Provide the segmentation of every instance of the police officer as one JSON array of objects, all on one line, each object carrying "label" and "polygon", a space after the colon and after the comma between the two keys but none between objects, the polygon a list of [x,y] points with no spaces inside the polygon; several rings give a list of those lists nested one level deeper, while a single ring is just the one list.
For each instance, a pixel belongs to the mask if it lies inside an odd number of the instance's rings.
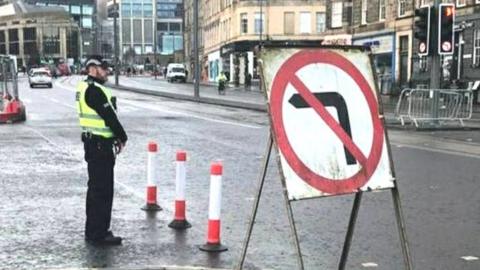
[{"label": "police officer", "polygon": [[114,186],[113,187],[115,158],[124,148],[127,140],[127,136],[117,117],[115,100],[110,90],[103,85],[108,79],[108,64],[99,56],[91,56],[86,63],[86,69],[88,73],[87,79],[78,84],[76,93],[77,109],[82,130],[82,139],[84,143],[85,159],[88,165],[88,188],[86,202],[86,216],[85,239],[92,244],[111,245],[121,245],[122,237],[115,236],[109,230],[110,226]]}]

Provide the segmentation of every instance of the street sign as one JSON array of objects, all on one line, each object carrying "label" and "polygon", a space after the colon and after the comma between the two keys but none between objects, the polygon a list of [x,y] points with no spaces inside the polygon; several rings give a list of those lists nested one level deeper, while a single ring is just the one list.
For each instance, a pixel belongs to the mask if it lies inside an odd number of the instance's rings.
[{"label": "street sign", "polygon": [[348,50],[325,48],[300,49],[296,48],[263,48],[260,55],[269,105],[272,129],[280,157],[280,164],[290,200],[327,196],[390,188],[394,188],[394,179],[390,166],[390,162],[383,122],[380,117],[374,77],[369,55],[357,48]]}]

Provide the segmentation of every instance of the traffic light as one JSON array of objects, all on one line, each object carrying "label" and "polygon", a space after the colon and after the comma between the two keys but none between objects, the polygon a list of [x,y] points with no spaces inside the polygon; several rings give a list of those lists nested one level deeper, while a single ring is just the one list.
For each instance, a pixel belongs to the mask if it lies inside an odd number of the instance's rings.
[{"label": "traffic light", "polygon": [[440,4],[439,8],[438,21],[438,25],[439,29],[438,33],[438,51],[440,55],[453,54],[454,48],[454,32],[455,10],[455,4]]},{"label": "traffic light", "polygon": [[431,9],[430,6],[424,6],[415,10],[415,28],[414,37],[419,40],[418,47],[417,51],[420,56],[426,56],[429,54],[430,36]]}]

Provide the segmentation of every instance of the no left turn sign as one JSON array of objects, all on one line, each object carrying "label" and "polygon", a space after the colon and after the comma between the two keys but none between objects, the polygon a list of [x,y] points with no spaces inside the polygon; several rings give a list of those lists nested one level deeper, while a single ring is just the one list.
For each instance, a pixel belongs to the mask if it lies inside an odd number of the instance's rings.
[{"label": "no left turn sign", "polygon": [[[285,177],[290,199],[295,199],[351,193],[363,189],[369,190],[392,187],[393,183],[385,141],[384,128],[378,112],[377,99],[368,55],[357,51],[348,53],[331,49],[311,49],[299,50],[285,49],[280,53],[265,53],[261,54],[264,78],[267,84],[272,128],[281,157],[281,166]],[[283,62],[278,56],[288,55]]]}]

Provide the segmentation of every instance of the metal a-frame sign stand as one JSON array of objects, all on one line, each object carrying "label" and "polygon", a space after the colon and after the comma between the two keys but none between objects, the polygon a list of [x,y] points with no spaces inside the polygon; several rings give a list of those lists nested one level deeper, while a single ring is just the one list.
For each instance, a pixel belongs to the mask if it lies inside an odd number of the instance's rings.
[{"label": "metal a-frame sign stand", "polygon": [[[272,153],[274,142],[277,147],[278,141],[276,132],[273,126],[271,101],[268,106],[271,125],[271,130],[268,136],[268,142],[266,147],[261,171],[258,181],[258,185],[247,232],[243,245],[241,256],[239,261],[235,268],[238,270],[243,269],[251,236],[257,215],[260,198],[261,198],[268,167]],[[385,189],[390,189],[393,201],[396,221],[399,233],[405,268],[407,270],[413,270],[413,266],[407,238],[405,220],[403,214],[399,192],[395,176],[394,164],[393,164],[389,139],[386,129],[382,129],[386,144],[386,153],[390,167],[390,172],[393,179],[393,185]],[[283,189],[283,194],[293,240],[297,256],[298,269],[305,269],[295,222],[295,218],[292,209],[292,201],[289,197],[286,179],[282,165],[280,154],[277,154],[277,162],[280,173],[280,177]],[[347,231],[338,267],[339,270],[345,269],[359,211],[363,193],[363,190],[358,189],[354,192],[348,192],[355,194],[354,200]],[[348,51],[353,49],[366,53],[367,49],[356,46],[322,46],[321,49],[343,50]],[[385,121],[382,102],[379,98],[375,105],[378,109],[378,117],[382,127],[385,127]],[[265,64],[262,59],[259,64],[262,81],[262,85],[268,100],[267,89],[268,86],[265,79]],[[285,45],[280,48],[293,48],[300,50],[313,50],[321,48],[308,45],[304,46],[297,44],[295,45]],[[379,96],[377,80],[375,72],[373,72],[374,88],[377,97]],[[279,48],[278,46],[271,45],[267,45],[257,48],[257,52],[267,48]],[[370,68],[373,67],[373,60],[371,54],[368,55]]]}]

